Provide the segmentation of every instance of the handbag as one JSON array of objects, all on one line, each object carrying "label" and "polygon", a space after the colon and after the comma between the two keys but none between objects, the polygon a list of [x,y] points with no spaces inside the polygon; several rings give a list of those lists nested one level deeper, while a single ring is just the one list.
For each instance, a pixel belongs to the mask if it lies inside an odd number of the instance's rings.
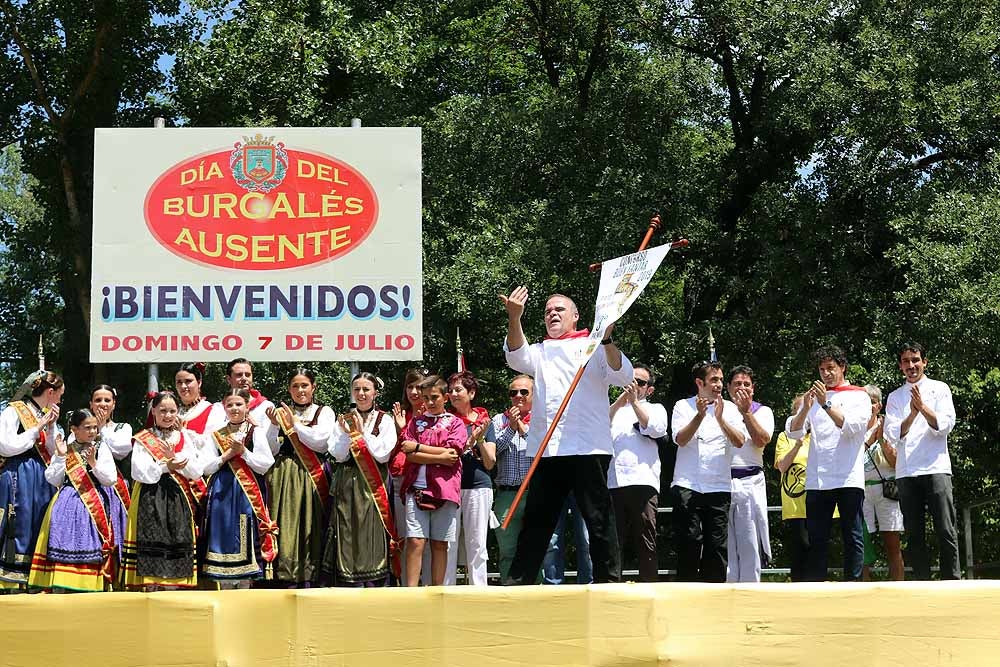
[{"label": "handbag", "polygon": [[884,478],[880,471],[878,466],[871,454],[870,449],[866,447],[866,452],[874,467],[881,481],[882,491],[883,498],[898,502],[899,498],[898,488],[895,479],[888,479]]},{"label": "handbag", "polygon": [[432,497],[423,489],[416,489],[414,493],[414,500],[417,507],[422,510],[429,511],[433,511],[442,507],[446,501],[442,499]]}]

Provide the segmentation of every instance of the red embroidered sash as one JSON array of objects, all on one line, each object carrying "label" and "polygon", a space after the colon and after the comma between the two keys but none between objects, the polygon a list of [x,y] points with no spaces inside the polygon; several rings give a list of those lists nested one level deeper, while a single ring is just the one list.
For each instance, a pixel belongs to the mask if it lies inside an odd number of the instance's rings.
[{"label": "red embroidered sash", "polygon": [[[39,421],[34,411],[24,401],[13,401],[9,405],[15,409],[21,424],[26,431],[39,425]],[[35,443],[35,448],[44,464],[48,466],[51,460],[51,456],[46,445],[46,434],[43,430],[39,432],[39,436]]]},{"label": "red embroidered sash", "polygon": [[[278,532],[278,526],[270,517],[268,508],[256,478],[253,471],[242,456],[237,456],[228,461],[231,470],[250,503],[258,523],[261,541],[261,553],[263,560],[269,563],[275,560],[278,554],[278,546],[275,538]],[[233,442],[229,434],[223,429],[213,432],[213,438],[222,454],[226,453],[231,447]],[[246,437],[251,437],[252,429]]]},{"label": "red embroidered sash", "polygon": [[[196,517],[199,505],[207,493],[207,487],[202,479],[191,480],[176,472],[170,472],[169,474],[179,486],[184,493],[192,513],[192,517]],[[145,429],[134,435],[134,440],[142,445],[146,450],[159,464],[172,458],[171,454],[173,453],[168,445],[148,430]]]},{"label": "red embroidered sash", "polygon": [[102,556],[101,573],[108,582],[113,581],[113,556],[115,544],[113,530],[108,513],[107,508],[104,504],[99,490],[88,473],[86,464],[77,451],[69,446],[66,457],[66,473],[73,486],[87,510],[102,540],[101,552]]},{"label": "red embroidered sash", "polygon": [[322,463],[316,453],[302,443],[294,428],[294,423],[290,413],[284,409],[277,409],[275,414],[283,433],[290,440],[297,455],[308,471],[322,502],[326,503],[329,496],[329,481],[323,468]]},{"label": "red embroidered sash", "polygon": [[[350,449],[352,456],[366,483],[368,489],[378,510],[384,528],[389,537],[390,564],[394,575],[399,578],[401,571],[401,562],[400,558],[402,545],[396,532],[391,510],[391,505],[388,493],[377,463],[369,450],[362,434],[352,432]],[[376,417],[376,423],[382,417],[380,412]]]},{"label": "red embroidered sash", "polygon": [[116,477],[116,480],[113,487],[116,494],[123,504],[126,510],[130,509],[131,502],[130,491],[126,482],[119,470]]}]

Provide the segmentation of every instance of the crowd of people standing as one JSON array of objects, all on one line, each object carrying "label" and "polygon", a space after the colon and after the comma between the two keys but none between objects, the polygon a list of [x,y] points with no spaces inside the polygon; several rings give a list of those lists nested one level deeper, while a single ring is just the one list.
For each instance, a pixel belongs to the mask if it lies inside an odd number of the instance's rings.
[{"label": "crowd of people standing", "polygon": [[[455,585],[460,560],[471,585],[487,585],[489,530],[495,530],[501,583],[524,584],[560,579],[563,532],[569,507],[578,518],[578,581],[620,581],[623,549],[636,553],[639,581],[658,581],[657,520],[660,490],[660,446],[668,437],[678,453],[668,493],[679,581],[757,582],[771,557],[763,452],[776,431],[774,411],[754,400],[755,378],[752,368],[703,361],[693,367],[694,394],[668,409],[652,400],[656,378],[652,369],[623,355],[609,331],[586,367],[514,513],[507,515],[590,343],[572,299],[556,293],[545,302],[545,340],[529,345],[520,322],[529,293],[519,287],[502,299],[509,319],[504,349],[511,370],[508,405],[494,416],[476,402],[480,383],[468,370],[445,377],[420,368],[407,371],[401,401],[382,407],[383,380],[365,371],[351,379],[352,408],[340,413],[315,401],[316,377],[300,368],[287,379],[288,400],[275,403],[255,390],[251,362],[236,358],[227,366],[228,389],[216,404],[202,395],[203,364],[184,364],[174,375],[174,390],[150,394],[148,419],[140,429],[114,420],[117,392],[106,384],[93,388],[88,406],[72,411],[61,426],[62,378],[49,371],[33,373],[0,416],[0,588],[8,590],[83,591],[197,588],[425,585]],[[877,386],[855,387],[846,381],[847,358],[837,347],[820,348],[815,357],[818,378],[796,401],[778,439],[774,462],[781,475],[783,518],[789,526],[792,580],[825,580],[833,520],[839,513],[846,581],[865,577],[867,533],[881,535],[892,578],[903,579],[902,532],[906,534],[906,559],[917,578],[929,578],[924,516],[930,512],[940,545],[942,578],[960,578],[947,437],[956,420],[949,387],[925,375],[926,353],[918,343],[906,343],[898,356],[905,382],[884,402]]]}]

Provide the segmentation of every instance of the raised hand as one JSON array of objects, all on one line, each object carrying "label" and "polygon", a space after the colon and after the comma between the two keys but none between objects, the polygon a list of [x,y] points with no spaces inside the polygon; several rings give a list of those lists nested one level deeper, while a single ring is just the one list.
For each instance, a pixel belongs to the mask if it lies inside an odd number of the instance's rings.
[{"label": "raised hand", "polygon": [[60,410],[58,404],[52,404],[39,422],[40,427],[44,429],[57,421],[60,414]]},{"label": "raised hand", "polygon": [[396,426],[397,432],[402,432],[406,425],[406,417],[404,409],[399,402],[395,402],[392,407],[392,414]]},{"label": "raised hand", "polygon": [[84,457],[87,463],[91,469],[96,468],[97,464],[97,453],[98,447],[93,444],[84,449]]},{"label": "raised hand", "polygon": [[177,472],[181,470],[186,466],[188,462],[186,458],[172,458],[167,460],[167,465],[168,469],[172,472]]},{"label": "raised hand", "polygon": [[510,319],[518,320],[522,317],[528,296],[528,290],[523,286],[519,286],[512,291],[509,296],[499,295],[499,297],[502,301]]},{"label": "raised hand", "polygon": [[713,404],[714,400],[710,398],[703,398],[699,396],[696,399],[696,406],[697,414],[703,418],[706,413],[709,405]]},{"label": "raised hand", "polygon": [[724,421],[724,400],[720,394],[714,401],[715,415],[716,418],[720,423]]},{"label": "raised hand", "polygon": [[733,399],[740,412],[744,414],[749,413],[751,408],[752,400],[750,392],[745,389],[738,389]]},{"label": "raised hand", "polygon": [[66,443],[65,439],[62,434],[57,433],[55,439],[55,447],[57,455],[65,457],[68,452],[68,447]]},{"label": "raised hand", "polygon": [[924,408],[924,403],[920,391],[919,386],[913,385],[911,389],[911,394],[910,409],[911,413],[915,415],[919,412],[922,412]]},{"label": "raised hand", "polygon": [[99,429],[102,429],[108,423],[110,415],[110,411],[108,407],[104,405],[100,405],[94,410],[94,415],[98,423]]},{"label": "raised hand", "polygon": [[821,380],[817,380],[812,383],[809,391],[812,395],[814,400],[820,402],[825,402],[827,389],[825,384]]},{"label": "raised hand", "polygon": [[265,414],[268,419],[272,425],[278,426],[279,425],[277,413],[277,409],[274,407],[270,407],[265,410]]}]

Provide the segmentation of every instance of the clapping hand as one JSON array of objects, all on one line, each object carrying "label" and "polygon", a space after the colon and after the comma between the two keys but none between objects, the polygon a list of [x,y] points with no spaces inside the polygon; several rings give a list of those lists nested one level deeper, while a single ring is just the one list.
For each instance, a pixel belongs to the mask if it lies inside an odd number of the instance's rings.
[{"label": "clapping hand", "polygon": [[742,414],[746,414],[750,412],[752,404],[752,397],[750,392],[745,389],[738,389],[733,397],[734,402]]},{"label": "clapping hand", "polygon": [[822,403],[826,401],[827,386],[820,380],[815,380],[812,384],[809,391],[815,401]]},{"label": "clapping hand", "polygon": [[915,415],[919,412],[923,412],[924,405],[919,386],[913,385],[911,389],[911,395],[910,408],[911,414]]},{"label": "clapping hand", "polygon": [[697,414],[702,417],[706,414],[708,406],[714,403],[714,400],[711,398],[704,398],[699,395],[696,399],[696,406]]}]

